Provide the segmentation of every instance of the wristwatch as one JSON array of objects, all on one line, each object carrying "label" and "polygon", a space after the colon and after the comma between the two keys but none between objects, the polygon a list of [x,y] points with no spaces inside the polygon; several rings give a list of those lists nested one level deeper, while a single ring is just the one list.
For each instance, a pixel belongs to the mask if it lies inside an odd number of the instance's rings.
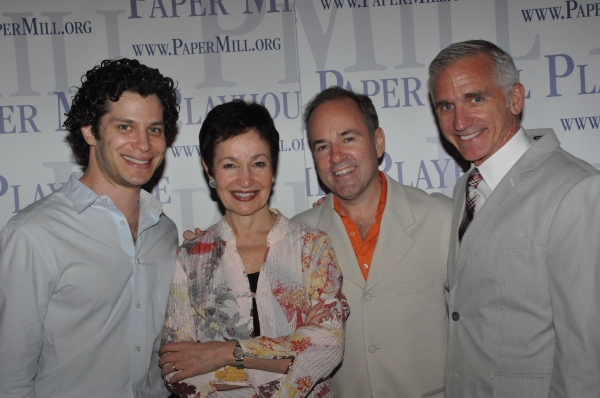
[{"label": "wristwatch", "polygon": [[245,353],[244,353],[240,344],[236,339],[236,346],[233,352],[233,356],[235,357],[236,363],[236,368],[240,369],[244,369],[244,363]]}]

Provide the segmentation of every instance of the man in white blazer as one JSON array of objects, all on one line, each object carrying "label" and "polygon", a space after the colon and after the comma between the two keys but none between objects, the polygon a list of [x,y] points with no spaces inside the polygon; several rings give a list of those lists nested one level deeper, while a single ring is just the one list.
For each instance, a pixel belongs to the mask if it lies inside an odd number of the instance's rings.
[{"label": "man in white blazer", "polygon": [[379,126],[376,112],[370,98],[336,87],[332,87],[315,96],[306,107],[304,117],[308,138],[320,180],[332,192],[322,205],[297,215],[293,220],[324,231],[331,237],[339,264],[344,274],[343,291],[350,305],[351,313],[346,324],[346,342],[343,362],[333,377],[335,397],[444,397],[444,370],[447,334],[447,316],[445,300],[446,266],[451,217],[451,201],[442,195],[429,195],[418,189],[401,185],[378,170],[378,159],[383,156],[385,148],[384,132]]},{"label": "man in white blazer", "polygon": [[[448,273],[449,340],[445,383],[447,397],[564,397],[600,397],[600,253],[600,173],[592,166],[564,151],[552,130],[524,130],[519,123],[526,93],[511,57],[492,43],[480,40],[452,44],[440,53],[429,67],[430,92],[442,133],[473,166],[456,184]],[[477,186],[471,189],[467,200],[467,182]]]}]

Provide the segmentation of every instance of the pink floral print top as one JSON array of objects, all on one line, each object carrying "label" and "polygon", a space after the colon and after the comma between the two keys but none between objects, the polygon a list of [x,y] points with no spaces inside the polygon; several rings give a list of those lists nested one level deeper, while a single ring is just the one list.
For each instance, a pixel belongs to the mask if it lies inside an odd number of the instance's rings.
[{"label": "pink floral print top", "polygon": [[[342,290],[342,274],[337,264],[331,241],[327,234],[290,221],[276,210],[271,210],[278,214],[278,219],[267,238],[267,248],[259,279],[256,293],[251,293],[248,279],[240,256],[237,251],[235,236],[224,219],[178,249],[178,258],[168,304],[163,343],[185,341],[219,341],[238,340],[247,356],[272,359],[287,358],[293,360],[285,375],[252,369],[239,370],[229,366],[207,374],[192,377],[172,385],[165,381],[170,390],[183,397],[333,397],[329,375],[342,360],[345,337],[345,321],[350,312]],[[330,313],[318,326],[304,324],[307,310],[321,299]],[[253,337],[252,297],[256,298],[262,336]],[[243,387],[233,390],[217,391],[214,384],[229,384]]]}]

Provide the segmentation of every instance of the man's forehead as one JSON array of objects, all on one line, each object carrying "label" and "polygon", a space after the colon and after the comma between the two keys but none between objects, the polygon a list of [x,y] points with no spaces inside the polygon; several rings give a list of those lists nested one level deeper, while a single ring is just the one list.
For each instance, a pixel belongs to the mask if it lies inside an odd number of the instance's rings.
[{"label": "man's forehead", "polygon": [[132,101],[136,101],[140,99],[144,100],[149,99],[156,99],[158,105],[161,111],[161,119],[162,117],[162,112],[164,108],[159,98],[156,94],[150,94],[146,96],[143,96],[138,93],[129,91],[123,91],[117,101],[113,101],[108,97],[105,102],[108,112],[123,109]]},{"label": "man's forehead", "polygon": [[310,125],[312,125],[316,115],[321,123],[331,123],[335,122],[340,123],[348,122],[349,123],[358,121],[366,126],[359,108],[353,100],[346,98],[344,99],[334,100],[330,100],[319,105],[313,112],[310,119]]},{"label": "man's forehead", "polygon": [[461,96],[473,96],[491,90],[496,87],[501,88],[496,81],[494,73],[494,65],[473,58],[476,58],[472,56],[457,61],[441,71],[438,75],[434,83],[432,93],[436,103],[444,98],[439,97],[446,91],[460,91]]},{"label": "man's forehead", "polygon": [[495,82],[497,73],[496,65],[493,59],[490,55],[481,53],[483,54],[474,55],[458,60],[456,64],[457,69],[459,69],[467,76],[481,80],[479,81]]}]

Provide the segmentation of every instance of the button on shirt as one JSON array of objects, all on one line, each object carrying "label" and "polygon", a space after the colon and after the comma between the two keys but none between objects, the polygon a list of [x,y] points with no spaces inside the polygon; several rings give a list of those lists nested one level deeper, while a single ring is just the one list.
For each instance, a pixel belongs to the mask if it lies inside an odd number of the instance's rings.
[{"label": "button on shirt", "polygon": [[24,209],[10,220],[0,235],[0,395],[20,396],[55,397],[165,397],[169,395],[163,384],[158,365],[158,353],[178,241],[175,224],[163,214],[161,203],[145,191],[141,191],[138,239],[134,246],[129,226],[124,216],[107,196],[99,196],[79,181],[80,173],[72,175],[65,187]]}]

